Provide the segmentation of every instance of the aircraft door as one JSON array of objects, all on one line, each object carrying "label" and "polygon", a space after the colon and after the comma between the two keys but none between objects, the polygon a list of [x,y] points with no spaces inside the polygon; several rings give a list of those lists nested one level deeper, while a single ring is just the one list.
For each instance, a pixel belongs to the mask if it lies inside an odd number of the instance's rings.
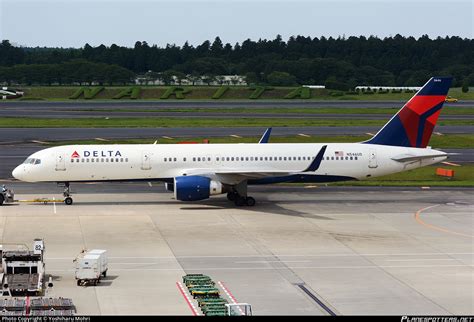
[{"label": "aircraft door", "polygon": [[369,154],[369,168],[377,168],[378,166],[377,161],[376,150],[374,149],[370,149]]},{"label": "aircraft door", "polygon": [[58,171],[64,171],[66,170],[65,163],[65,158],[64,153],[60,152],[56,154],[56,165],[55,170]]},{"label": "aircraft door", "polygon": [[151,168],[151,153],[146,151],[142,151],[142,164],[141,169],[144,170],[150,170]]}]

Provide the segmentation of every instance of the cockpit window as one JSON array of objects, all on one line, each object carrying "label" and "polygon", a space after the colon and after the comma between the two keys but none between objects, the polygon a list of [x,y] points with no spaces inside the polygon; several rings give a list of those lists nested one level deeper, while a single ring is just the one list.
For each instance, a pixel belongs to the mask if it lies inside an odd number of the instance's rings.
[{"label": "cockpit window", "polygon": [[41,164],[41,159],[29,158],[27,158],[24,162],[23,164]]}]

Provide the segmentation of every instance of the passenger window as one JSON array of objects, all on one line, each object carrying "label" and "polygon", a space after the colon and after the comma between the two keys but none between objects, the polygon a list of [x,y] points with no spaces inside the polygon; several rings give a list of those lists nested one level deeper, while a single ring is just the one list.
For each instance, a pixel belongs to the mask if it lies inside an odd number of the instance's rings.
[{"label": "passenger window", "polygon": [[176,156],[174,159],[174,162],[178,161],[177,160]]},{"label": "passenger window", "polygon": [[219,157],[216,157],[216,161],[219,161]]},{"label": "passenger window", "polygon": [[123,158],[120,158],[120,162],[123,162]]},{"label": "passenger window", "polygon": [[350,157],[350,160],[353,160],[353,157]]},{"label": "passenger window", "polygon": [[98,157],[96,160],[97,163],[100,161]]},{"label": "passenger window", "polygon": [[167,162],[167,158],[164,158],[164,162]]},{"label": "passenger window", "polygon": [[301,157],[298,157],[299,162],[301,159]]},{"label": "passenger window", "polygon": [[84,159],[81,159],[82,164],[84,161]]},{"label": "passenger window", "polygon": [[183,160],[183,162],[186,162],[186,157],[184,157]]},{"label": "passenger window", "polygon": [[96,161],[92,158],[91,161],[92,162]]},{"label": "passenger window", "polygon": [[199,157],[196,159],[199,161],[201,161],[201,158]]},{"label": "passenger window", "polygon": [[245,160],[248,161],[249,161],[249,157],[246,157]]},{"label": "passenger window", "polygon": [[334,157],[331,157],[331,160],[334,160]]},{"label": "passenger window", "polygon": [[355,157],[355,160],[358,160],[358,157]]},{"label": "passenger window", "polygon": [[128,158],[127,159],[126,157],[125,162],[128,162]]},{"label": "passenger window", "polygon": [[114,159],[112,158],[111,157],[110,162],[114,162]]}]

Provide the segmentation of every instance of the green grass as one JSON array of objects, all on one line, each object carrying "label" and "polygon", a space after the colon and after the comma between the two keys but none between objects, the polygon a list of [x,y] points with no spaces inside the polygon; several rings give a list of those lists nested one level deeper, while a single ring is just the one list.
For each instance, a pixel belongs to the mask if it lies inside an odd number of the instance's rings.
[{"label": "green grass", "polygon": [[[355,95],[331,96],[331,90],[321,89],[311,89],[311,99],[318,100],[400,100],[406,101],[414,95],[411,93],[394,93],[366,95],[363,94]],[[25,93],[25,98],[34,98],[50,100],[67,100],[76,91],[78,87],[70,86],[31,86],[22,88]],[[185,86],[192,91],[184,97],[187,100],[211,100],[213,95],[221,86]],[[235,100],[248,99],[253,92],[248,87],[234,86],[230,86],[223,96],[219,99],[224,100]],[[138,99],[149,100],[159,100],[159,98],[166,90],[168,86],[141,86],[141,91]],[[273,90],[265,91],[259,99],[271,100],[274,99],[283,100],[283,98],[298,87],[274,87]],[[108,100],[112,98],[124,89],[128,88],[133,85],[127,86],[105,86],[105,89],[93,100]],[[460,100],[474,100],[474,90],[463,94],[460,88],[453,88],[449,90],[449,95]],[[171,100],[175,100],[174,96]]]},{"label": "green grass", "polygon": [[[270,143],[352,143],[365,141],[371,136],[354,136],[346,135],[344,136],[323,136],[307,137],[297,136],[279,137],[275,136],[270,138]],[[179,138],[167,139],[161,138],[139,139],[127,139],[104,141],[91,140],[73,141],[64,141],[52,142],[48,145],[87,144],[150,144],[157,140],[161,144],[173,144],[184,141],[191,142],[202,142],[206,138],[200,137],[195,137],[191,138]],[[433,135],[430,141],[430,146],[441,149],[445,148],[472,148],[474,145],[474,134],[451,134],[441,136]],[[260,137],[245,137],[241,138],[229,137],[216,137],[209,139],[211,143],[257,143]]]},{"label": "green grass", "polygon": [[[386,120],[376,120],[314,119],[293,119],[271,118],[240,118],[236,119],[202,118],[109,118],[111,119],[99,118],[58,119],[38,118],[7,118],[0,118],[0,128],[60,128],[64,127],[87,128],[126,127],[128,128],[139,127],[266,127],[270,126],[277,127],[335,126],[381,126],[385,124]],[[474,125],[474,120],[450,120],[440,121],[438,125]]]},{"label": "green grass", "polygon": [[[408,171],[376,178],[364,181],[351,181],[331,184],[329,185],[344,186],[350,185],[355,186],[452,186],[461,187],[463,186],[474,187],[474,165],[464,165],[459,167],[445,166],[441,163],[440,165],[430,166]],[[439,167],[454,170],[454,178],[449,178],[443,177],[435,175],[435,170]]]}]

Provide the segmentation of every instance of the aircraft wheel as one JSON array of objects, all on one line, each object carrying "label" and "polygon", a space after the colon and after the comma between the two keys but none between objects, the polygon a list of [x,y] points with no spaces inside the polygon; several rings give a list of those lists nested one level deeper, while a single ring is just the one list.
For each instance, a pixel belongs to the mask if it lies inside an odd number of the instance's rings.
[{"label": "aircraft wheel", "polygon": [[238,196],[237,196],[234,202],[235,202],[235,205],[239,207],[244,206],[246,203],[246,199],[244,197]]},{"label": "aircraft wheel", "polygon": [[234,201],[236,200],[236,196],[238,196],[233,192],[228,192],[227,195],[227,199],[230,201]]},{"label": "aircraft wheel", "polygon": [[70,197],[66,197],[64,201],[66,205],[72,205],[73,201],[74,200]]},{"label": "aircraft wheel", "polygon": [[246,205],[251,207],[254,206],[256,202],[254,198],[252,197],[247,197],[246,200]]}]

